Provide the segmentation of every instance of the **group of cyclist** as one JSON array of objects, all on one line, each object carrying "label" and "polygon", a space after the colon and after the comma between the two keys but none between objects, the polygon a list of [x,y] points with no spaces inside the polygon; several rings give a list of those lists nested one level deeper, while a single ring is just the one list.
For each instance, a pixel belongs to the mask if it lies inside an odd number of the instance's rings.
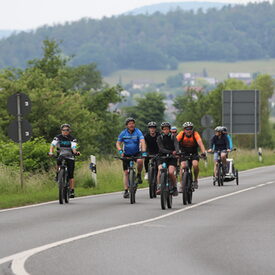
[{"label": "group of cyclist", "polygon": [[[116,144],[116,148],[121,157],[128,157],[134,156],[137,157],[137,181],[140,185],[142,181],[143,158],[145,167],[145,179],[148,179],[148,173],[149,155],[165,156],[170,155],[175,157],[167,159],[158,158],[157,163],[158,167],[157,186],[157,194],[160,194],[160,173],[164,160],[167,164],[168,172],[170,179],[173,184],[173,189],[172,191],[174,196],[178,195],[176,170],[179,163],[180,169],[180,176],[186,167],[186,156],[191,156],[194,175],[193,188],[198,189],[199,163],[200,158],[198,148],[201,152],[201,157],[206,158],[206,150],[202,140],[198,132],[194,130],[194,126],[192,122],[185,122],[183,125],[183,130],[178,133],[177,128],[168,122],[162,122],[160,126],[161,132],[157,132],[157,123],[152,121],[148,123],[148,132],[144,135],[135,125],[135,119],[130,117],[125,120],[125,124],[126,128],[119,134]],[[60,128],[61,133],[54,138],[51,144],[49,155],[53,157],[55,148],[58,150],[58,154],[66,157],[68,170],[68,174],[70,186],[70,197],[74,197],[74,171],[75,155],[81,154],[77,150],[77,141],[71,134],[71,126],[68,124],[62,124]],[[214,159],[216,163],[218,159],[217,151],[221,151],[221,158],[225,168],[226,166],[226,157],[233,147],[231,138],[227,133],[227,127],[219,126],[215,128],[215,134],[211,140],[211,146],[208,152],[214,152]],[[129,160],[126,158],[123,161],[123,167],[124,175],[123,179],[124,187],[124,191],[123,198],[129,198],[128,185],[128,172]],[[57,174],[60,165],[59,160],[57,160]],[[214,165],[214,176],[216,176],[216,165]]]}]

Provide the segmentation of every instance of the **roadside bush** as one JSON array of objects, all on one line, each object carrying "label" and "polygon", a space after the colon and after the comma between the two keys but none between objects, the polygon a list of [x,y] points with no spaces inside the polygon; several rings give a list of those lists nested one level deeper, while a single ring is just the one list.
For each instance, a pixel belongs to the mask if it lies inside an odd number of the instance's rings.
[{"label": "roadside bush", "polygon": [[[50,145],[42,138],[34,138],[36,139],[23,143],[23,151],[24,171],[32,171],[40,169],[47,170],[51,166],[52,162],[47,155]],[[19,166],[19,145],[13,142],[0,142],[0,162],[8,166]]]}]

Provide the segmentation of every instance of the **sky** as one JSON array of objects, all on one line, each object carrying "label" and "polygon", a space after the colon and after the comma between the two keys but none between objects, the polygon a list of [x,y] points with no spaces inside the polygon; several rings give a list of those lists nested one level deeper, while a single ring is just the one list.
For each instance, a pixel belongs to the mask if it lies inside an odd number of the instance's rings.
[{"label": "sky", "polygon": [[244,4],[251,2],[261,2],[265,0],[210,0],[206,1],[200,0],[180,0],[178,1],[174,0],[168,1],[170,0],[0,0],[0,30],[26,30],[33,29],[45,25],[51,25],[79,20],[84,17],[94,18],[98,19],[107,16],[117,15],[139,7],[165,2],[187,2],[191,1],[198,2],[226,2]]}]

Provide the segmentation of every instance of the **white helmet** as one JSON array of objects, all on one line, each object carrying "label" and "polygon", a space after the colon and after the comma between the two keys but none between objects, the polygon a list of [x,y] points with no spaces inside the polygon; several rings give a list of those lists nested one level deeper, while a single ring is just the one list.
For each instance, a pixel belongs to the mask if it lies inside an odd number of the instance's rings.
[{"label": "white helmet", "polygon": [[184,129],[188,127],[194,127],[193,123],[191,122],[186,122],[182,125]]}]

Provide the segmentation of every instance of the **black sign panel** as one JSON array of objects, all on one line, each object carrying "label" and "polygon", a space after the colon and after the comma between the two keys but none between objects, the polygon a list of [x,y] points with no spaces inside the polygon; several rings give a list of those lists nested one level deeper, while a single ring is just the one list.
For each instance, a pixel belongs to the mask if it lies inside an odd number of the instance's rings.
[{"label": "black sign panel", "polygon": [[11,115],[17,116],[18,114],[18,106],[17,101],[19,97],[20,105],[20,115],[23,116],[28,114],[31,110],[31,102],[29,98],[26,94],[22,93],[16,93],[8,98],[8,110]]},{"label": "black sign panel", "polygon": [[260,129],[260,92],[257,90],[228,90],[223,92],[223,125],[227,127],[228,131],[235,134],[252,134],[259,133]]},{"label": "black sign panel", "polygon": [[[22,142],[26,142],[27,141],[31,138],[32,134],[32,128],[30,124],[27,120],[22,120],[21,123],[21,130]],[[17,120],[13,120],[8,127],[8,135],[13,141],[18,143],[19,141],[18,127],[19,128],[18,122]]]}]

